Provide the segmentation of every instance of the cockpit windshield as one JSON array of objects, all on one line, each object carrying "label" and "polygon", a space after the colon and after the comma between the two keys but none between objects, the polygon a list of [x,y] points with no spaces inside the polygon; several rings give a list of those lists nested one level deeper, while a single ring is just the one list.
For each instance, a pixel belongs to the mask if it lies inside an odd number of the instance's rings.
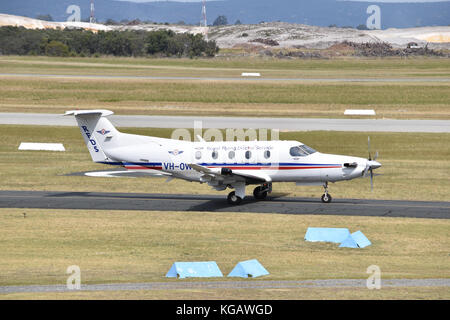
[{"label": "cockpit windshield", "polygon": [[298,145],[300,146],[295,146],[290,148],[290,155],[294,157],[302,156],[307,156],[317,151],[308,146],[304,145]]}]

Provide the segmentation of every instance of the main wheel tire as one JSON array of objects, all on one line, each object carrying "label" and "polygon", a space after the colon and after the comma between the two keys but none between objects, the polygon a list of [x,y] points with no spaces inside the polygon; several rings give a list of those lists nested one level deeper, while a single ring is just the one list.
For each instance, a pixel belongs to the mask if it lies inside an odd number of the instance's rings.
[{"label": "main wheel tire", "polygon": [[256,199],[261,200],[265,199],[268,193],[267,191],[261,191],[262,188],[259,186],[254,189],[253,194],[255,198]]},{"label": "main wheel tire", "polygon": [[242,199],[236,195],[234,191],[232,192],[230,192],[227,198],[228,203],[233,205],[237,205],[241,203]]},{"label": "main wheel tire", "polygon": [[330,194],[323,194],[321,198],[322,202],[325,203],[330,203],[332,200],[332,198]]}]

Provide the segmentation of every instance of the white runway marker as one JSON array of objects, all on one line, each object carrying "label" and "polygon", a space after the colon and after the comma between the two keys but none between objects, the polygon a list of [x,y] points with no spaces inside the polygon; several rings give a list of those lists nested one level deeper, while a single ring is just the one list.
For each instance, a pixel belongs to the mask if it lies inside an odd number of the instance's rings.
[{"label": "white runway marker", "polygon": [[374,115],[376,114],[374,110],[370,109],[346,109],[344,113],[344,115]]},{"label": "white runway marker", "polygon": [[63,144],[59,143],[26,143],[22,142],[19,147],[18,150],[22,150],[49,151],[65,151]]},{"label": "white runway marker", "polygon": [[246,77],[259,77],[262,75],[259,73],[242,73],[241,76]]}]

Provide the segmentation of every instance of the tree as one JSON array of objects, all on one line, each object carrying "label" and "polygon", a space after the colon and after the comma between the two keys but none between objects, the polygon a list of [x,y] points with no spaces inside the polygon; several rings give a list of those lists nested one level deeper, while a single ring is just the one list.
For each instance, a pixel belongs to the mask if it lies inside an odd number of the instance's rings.
[{"label": "tree", "polygon": [[163,52],[167,52],[166,51],[168,47],[169,39],[170,38],[174,36],[174,32],[169,30],[158,30],[153,32],[149,33],[146,39],[146,49],[147,53],[152,54]]},{"label": "tree", "polygon": [[214,41],[206,42],[201,34],[177,33],[170,30],[147,31],[143,30],[111,31],[100,31],[96,33],[80,29],[52,29],[36,30],[6,26],[0,28],[0,54],[28,55],[71,56],[78,55],[82,57],[89,56],[111,55],[120,56],[142,56],[149,55],[198,57],[199,56],[214,56],[219,49]]},{"label": "tree", "polygon": [[238,20],[240,19],[236,20],[235,25],[241,25],[242,24],[240,20]]},{"label": "tree", "polygon": [[51,56],[58,56],[67,57],[69,54],[69,50],[68,46],[63,43],[59,41],[52,40],[46,45],[45,50],[46,55]]},{"label": "tree", "polygon": [[222,15],[220,15],[214,20],[213,25],[214,26],[227,25],[228,23],[226,16]]},{"label": "tree", "polygon": [[357,26],[356,29],[361,30],[369,30],[365,24],[361,24]]},{"label": "tree", "polygon": [[105,24],[108,25],[116,25],[119,23],[114,20],[110,18],[106,20]]}]

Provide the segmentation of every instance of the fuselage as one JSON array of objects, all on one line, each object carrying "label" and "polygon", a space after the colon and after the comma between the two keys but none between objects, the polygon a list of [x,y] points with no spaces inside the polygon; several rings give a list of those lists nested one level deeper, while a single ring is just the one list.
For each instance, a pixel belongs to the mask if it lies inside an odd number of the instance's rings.
[{"label": "fuselage", "polygon": [[169,173],[174,177],[192,181],[205,182],[201,179],[202,174],[192,168],[191,164],[195,164],[210,168],[227,168],[235,172],[251,172],[268,176],[272,182],[294,182],[307,184],[312,183],[333,182],[353,179],[362,176],[369,160],[357,157],[321,153],[314,150],[297,141],[244,141],[222,142],[192,142],[141,136],[143,140],[138,144],[110,150],[107,154],[115,163],[120,162],[129,170],[157,170]]}]

